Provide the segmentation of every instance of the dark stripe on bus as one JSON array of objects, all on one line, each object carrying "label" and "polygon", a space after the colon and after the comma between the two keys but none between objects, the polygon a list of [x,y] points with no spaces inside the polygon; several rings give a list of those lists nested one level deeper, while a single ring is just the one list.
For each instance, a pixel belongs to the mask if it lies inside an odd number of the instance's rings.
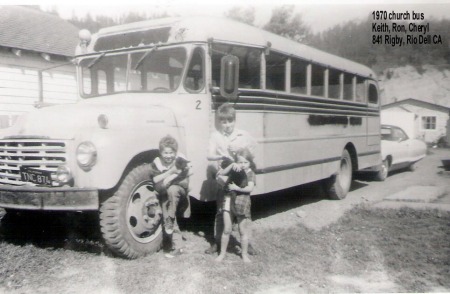
[{"label": "dark stripe on bus", "polygon": [[320,103],[307,102],[300,100],[290,100],[274,98],[266,98],[256,97],[240,96],[238,100],[237,104],[262,104],[276,106],[283,106],[300,107],[305,109],[330,110],[350,111],[354,112],[365,113],[369,112],[372,113],[376,113],[379,111],[376,109],[368,109],[367,106],[358,106],[360,107],[352,106],[338,105],[331,103],[326,104],[322,102]]},{"label": "dark stripe on bus", "polygon": [[297,168],[303,167],[320,164],[332,162],[337,161],[341,159],[341,157],[332,157],[334,158],[330,158],[301,162],[295,163],[276,166],[269,167],[258,169],[256,169],[256,174],[263,174],[281,171]]},{"label": "dark stripe on bus", "polygon": [[310,114],[308,118],[308,121],[309,125],[313,126],[332,125],[341,125],[346,126],[350,124],[351,126],[362,125],[362,118],[360,117],[346,116],[326,115],[322,115]]},{"label": "dark stripe on bus", "polygon": [[[334,99],[316,98],[312,98],[307,96],[296,95],[290,94],[281,94],[269,95],[263,92],[258,93],[256,92],[240,92],[239,99],[244,99],[248,98],[253,99],[258,98],[264,101],[269,101],[277,98],[277,104],[279,101],[283,101],[283,103],[302,103],[305,105],[313,105],[319,107],[322,105],[332,105],[337,108],[344,109],[367,109],[367,105],[351,101],[347,101]],[[376,111],[379,108],[375,108]]]},{"label": "dark stripe on bus", "polygon": [[[270,104],[254,104],[252,103],[246,104],[239,102],[235,104],[231,102],[234,106],[236,110],[259,111],[272,111],[291,112],[295,113],[316,114],[323,114],[342,115],[364,116],[379,117],[379,112],[370,113],[367,111],[355,111],[341,110],[325,108],[322,109],[292,106],[287,106],[279,104],[278,105]],[[220,102],[217,106],[221,104]]]},{"label": "dark stripe on bus", "polygon": [[[338,161],[342,158],[340,157],[331,157],[333,158],[328,158],[316,160],[301,162],[289,164],[275,166],[267,167],[259,169],[256,169],[256,174],[264,174],[292,169],[309,166]],[[366,152],[358,154],[359,157],[372,155],[381,153],[380,152],[380,150]]]},{"label": "dark stripe on bus", "polygon": [[360,117],[350,117],[349,119],[350,125],[362,125],[362,118]]},{"label": "dark stripe on bus", "polygon": [[[376,107],[369,107],[365,104],[363,104],[347,101],[326,99],[322,98],[313,98],[305,96],[282,94],[273,94],[260,91],[249,91],[242,91],[236,101],[230,101],[231,103],[235,103],[235,108],[239,110],[253,110],[278,111],[308,113],[330,114],[343,115],[376,116],[379,116],[379,109]],[[229,101],[225,98],[221,97],[218,93],[214,93],[213,100],[216,108],[223,103]]]}]

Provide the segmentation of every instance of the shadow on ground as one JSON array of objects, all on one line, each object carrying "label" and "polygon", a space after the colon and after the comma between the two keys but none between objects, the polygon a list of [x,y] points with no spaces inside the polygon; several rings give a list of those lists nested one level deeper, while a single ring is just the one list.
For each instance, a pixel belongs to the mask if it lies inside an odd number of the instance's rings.
[{"label": "shadow on ground", "polygon": [[[255,196],[252,197],[252,217],[253,221],[280,213],[306,205],[326,199],[328,199],[322,187],[321,181],[307,184],[266,194]],[[197,235],[204,235],[208,242],[212,243],[214,239],[214,223],[216,208],[216,202],[211,202],[205,203],[194,199],[191,201],[192,211],[192,216],[190,219],[180,220],[179,225],[182,230],[190,231]]]},{"label": "shadow on ground", "polygon": [[97,213],[79,213],[45,212],[19,211],[9,210],[1,221],[0,232],[0,241],[4,241],[19,246],[30,244],[40,248],[68,249],[71,250],[96,254],[100,254],[104,249],[104,245],[102,244]]},{"label": "shadow on ground", "polygon": [[[19,246],[30,244],[40,248],[65,249],[95,254],[107,253],[106,247],[103,242],[100,231],[98,212],[75,213],[18,211],[9,211],[1,221],[0,232],[0,240]],[[252,197],[252,219],[256,220],[283,212],[326,199],[328,199],[323,189],[320,181],[266,194]],[[205,238],[210,244],[213,240],[214,232],[213,228],[216,209],[216,202],[204,202],[191,198],[192,212],[191,218],[187,219],[180,218],[179,223],[180,229]],[[354,181],[351,190],[358,189],[367,184]]]}]

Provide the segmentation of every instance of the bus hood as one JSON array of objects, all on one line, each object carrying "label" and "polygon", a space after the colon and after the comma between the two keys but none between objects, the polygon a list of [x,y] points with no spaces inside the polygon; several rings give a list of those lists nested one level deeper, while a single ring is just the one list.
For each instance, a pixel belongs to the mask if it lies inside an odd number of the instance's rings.
[{"label": "bus hood", "polygon": [[128,94],[119,94],[112,96],[108,96],[83,100],[75,104],[67,104],[47,107],[34,110],[19,117],[14,125],[7,129],[2,130],[0,138],[15,137],[46,137],[50,139],[73,139],[77,133],[84,132],[93,132],[100,130],[99,120],[99,116],[103,115],[108,120],[108,129],[112,129],[117,130],[134,128],[151,124],[162,124],[172,126],[176,125],[175,117],[172,111],[166,107],[156,104],[152,97],[139,97]]}]

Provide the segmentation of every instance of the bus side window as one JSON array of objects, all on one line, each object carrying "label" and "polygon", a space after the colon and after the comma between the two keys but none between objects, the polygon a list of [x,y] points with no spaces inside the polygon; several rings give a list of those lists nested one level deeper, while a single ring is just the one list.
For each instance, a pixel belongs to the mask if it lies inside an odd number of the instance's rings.
[{"label": "bus side window", "polygon": [[229,50],[230,50],[228,45],[214,43],[212,46],[211,59],[211,64],[212,86],[217,88],[220,84],[221,62],[222,57],[226,55]]},{"label": "bus side window", "polygon": [[344,100],[353,101],[354,96],[353,89],[354,91],[353,84],[353,80],[354,76],[349,74],[344,74],[343,97]]},{"label": "bus side window", "polygon": [[369,84],[369,93],[368,97],[369,99],[369,103],[374,104],[378,104],[378,93],[375,85],[373,84]]},{"label": "bus side window", "polygon": [[366,88],[365,83],[365,79],[361,77],[357,76],[356,79],[356,83],[355,98],[357,102],[366,102],[366,98],[365,91]]},{"label": "bus side window", "polygon": [[184,83],[185,87],[188,91],[201,91],[204,87],[204,53],[202,48],[198,47],[194,49],[187,73]]},{"label": "bus side window", "polygon": [[239,61],[239,88],[260,89],[260,82],[261,60],[261,50],[257,49],[249,48],[247,52],[244,56],[238,56],[240,60]]},{"label": "bus side window", "polygon": [[280,54],[274,53],[270,53],[270,55],[266,56],[266,89],[272,90],[285,91],[285,83],[286,63],[287,57]]},{"label": "bus side window", "polygon": [[341,77],[342,73],[340,71],[332,69],[329,69],[328,88],[328,96],[329,98],[340,99],[341,97]]},{"label": "bus side window", "polygon": [[291,93],[292,93],[306,94],[307,86],[306,88],[307,76],[307,62],[303,61],[299,59],[293,58],[291,62]]},{"label": "bus side window", "polygon": [[261,49],[248,47],[224,44],[215,43],[212,47],[211,63],[212,79],[212,86],[219,86],[220,82],[221,61],[222,57],[228,54],[235,56],[239,59],[239,88],[256,89],[261,89],[261,56],[262,52]]},{"label": "bus side window", "polygon": [[325,93],[325,71],[326,71],[325,67],[314,64],[312,64],[311,77],[311,95],[317,96],[324,97]]}]

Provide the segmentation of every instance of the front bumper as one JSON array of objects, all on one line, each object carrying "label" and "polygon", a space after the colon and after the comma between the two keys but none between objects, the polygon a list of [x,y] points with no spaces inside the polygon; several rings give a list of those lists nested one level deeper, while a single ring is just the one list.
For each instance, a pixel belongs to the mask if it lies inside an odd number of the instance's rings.
[{"label": "front bumper", "polygon": [[99,203],[98,190],[96,189],[63,187],[57,188],[53,188],[29,186],[18,186],[2,185],[0,188],[0,207],[14,209],[37,210],[50,210],[69,211],[92,210],[99,210]]}]

